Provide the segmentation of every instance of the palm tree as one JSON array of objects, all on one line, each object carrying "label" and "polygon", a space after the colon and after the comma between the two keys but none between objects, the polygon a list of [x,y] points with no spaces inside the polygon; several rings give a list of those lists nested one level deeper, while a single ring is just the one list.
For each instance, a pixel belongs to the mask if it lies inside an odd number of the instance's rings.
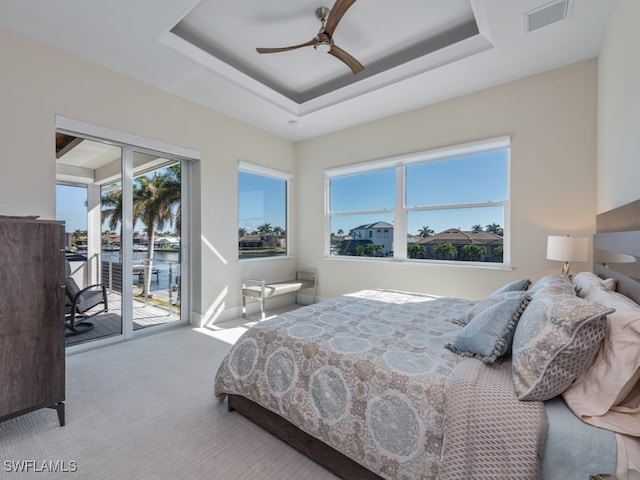
[{"label": "palm tree", "polygon": [[408,257],[416,259],[417,258],[423,258],[425,253],[425,249],[424,245],[413,243],[415,244],[412,244],[408,245]]},{"label": "palm tree", "polygon": [[238,237],[241,238],[247,235],[247,230],[245,228],[241,227],[238,230]]},{"label": "palm tree", "polygon": [[[139,219],[144,226],[148,237],[149,247],[147,251],[147,260],[145,268],[143,295],[148,295],[151,290],[151,276],[154,253],[155,234],[156,230],[162,231],[167,224],[175,221],[177,230],[180,231],[180,191],[179,170],[170,167],[161,172],[157,172],[150,176],[141,176],[136,178],[133,187],[133,212],[134,222]],[[171,167],[180,166],[178,163]],[[177,212],[173,213],[176,206]]]},{"label": "palm tree", "polygon": [[109,231],[102,232],[107,235],[116,231],[119,227],[122,217],[122,191],[121,184],[119,183],[111,187],[111,189],[102,197],[101,201],[102,207],[102,222],[108,221]]},{"label": "palm tree", "polygon": [[479,232],[483,231],[483,229],[480,225],[476,224],[471,227],[471,231],[475,232]]},{"label": "palm tree", "polygon": [[[181,192],[180,179],[180,164],[175,164],[151,175],[140,176],[134,179],[133,192],[133,225],[139,220],[144,225],[148,238],[149,245],[145,269],[143,294],[148,295],[150,291],[152,264],[153,260],[155,232],[163,230],[167,223],[175,222],[177,231],[180,231],[181,212],[180,197]],[[115,230],[121,223],[122,217],[122,190],[120,186],[112,189],[102,197],[102,209],[103,221],[108,221],[108,225],[111,230]]]},{"label": "palm tree", "polygon": [[455,246],[450,243],[444,243],[436,246],[434,250],[437,258],[444,260],[455,260],[457,256],[457,250]]},{"label": "palm tree", "polygon": [[344,235],[344,231],[341,227],[339,230],[338,228],[337,235],[340,236],[342,239]]},{"label": "palm tree", "polygon": [[434,234],[435,233],[433,229],[429,228],[429,226],[423,226],[418,232],[421,237],[426,238]]},{"label": "palm tree", "polygon": [[257,232],[262,235],[272,233],[273,231],[273,229],[269,223],[266,223],[257,227]]},{"label": "palm tree", "polygon": [[504,232],[503,233],[503,229],[499,224],[493,223],[485,227],[487,232],[490,232],[500,236],[503,236]]},{"label": "palm tree", "polygon": [[479,245],[465,245],[461,250],[464,258],[471,261],[476,261],[480,260],[486,256],[486,247]]}]

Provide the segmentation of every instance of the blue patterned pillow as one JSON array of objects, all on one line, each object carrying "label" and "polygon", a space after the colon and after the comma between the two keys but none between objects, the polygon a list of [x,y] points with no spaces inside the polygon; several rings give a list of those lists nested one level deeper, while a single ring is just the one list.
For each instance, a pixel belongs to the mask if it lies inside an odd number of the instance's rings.
[{"label": "blue patterned pillow", "polygon": [[466,314],[466,315],[460,318],[454,318],[451,322],[464,327],[475,317],[488,308],[502,302],[504,300],[517,297],[520,298],[524,292],[518,291],[508,291],[501,293],[493,294],[481,301],[476,302]]},{"label": "blue patterned pillow", "polygon": [[564,274],[550,274],[541,278],[531,285],[528,291],[532,296],[533,299],[549,295],[560,295],[564,294],[569,295],[575,295],[575,288],[570,278]]},{"label": "blue patterned pillow", "polygon": [[523,292],[521,295],[510,297],[483,310],[472,318],[452,342],[444,346],[450,350],[463,356],[474,357],[479,359],[486,363],[493,363],[499,357],[508,352],[511,347],[514,333],[519,319],[531,299],[529,295]]},{"label": "blue patterned pillow", "polygon": [[592,363],[607,329],[607,315],[615,310],[572,295],[550,295],[541,297],[534,297],[521,317],[516,330],[513,342],[513,369],[515,386],[519,400],[532,400],[545,401],[562,393]]},{"label": "blue patterned pillow", "polygon": [[526,291],[530,287],[531,283],[531,279],[521,279],[519,280],[515,280],[506,284],[492,293],[490,296],[506,292],[517,291]]}]

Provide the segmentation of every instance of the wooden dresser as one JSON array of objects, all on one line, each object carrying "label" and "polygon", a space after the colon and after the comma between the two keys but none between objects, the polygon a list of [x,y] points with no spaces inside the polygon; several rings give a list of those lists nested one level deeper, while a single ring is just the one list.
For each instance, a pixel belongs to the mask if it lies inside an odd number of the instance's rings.
[{"label": "wooden dresser", "polygon": [[64,426],[65,374],[64,289],[64,222],[9,218],[0,218],[0,421],[38,409],[46,407],[57,409],[59,424]]}]

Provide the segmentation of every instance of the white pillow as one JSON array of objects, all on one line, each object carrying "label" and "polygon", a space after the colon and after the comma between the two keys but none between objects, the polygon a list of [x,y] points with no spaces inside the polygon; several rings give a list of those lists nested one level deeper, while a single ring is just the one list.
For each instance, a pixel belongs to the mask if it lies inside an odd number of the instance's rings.
[{"label": "white pillow", "polygon": [[593,289],[597,289],[609,291],[615,291],[616,285],[615,280],[611,279],[603,279],[591,272],[580,272],[574,276],[573,281],[575,290],[577,295],[583,298],[587,298],[587,294]]},{"label": "white pillow", "polygon": [[[599,427],[634,436],[640,436],[640,400],[638,396],[640,389],[640,311],[626,310],[617,310],[608,316],[608,331],[592,365],[563,393],[564,399],[573,412],[586,422]],[[601,292],[606,296],[616,292]],[[618,303],[618,298],[612,302]]]},{"label": "white pillow", "polygon": [[630,298],[620,293],[599,288],[593,288],[587,292],[584,298],[602,305],[608,307],[614,308],[618,311],[632,311],[640,315],[640,306]]}]

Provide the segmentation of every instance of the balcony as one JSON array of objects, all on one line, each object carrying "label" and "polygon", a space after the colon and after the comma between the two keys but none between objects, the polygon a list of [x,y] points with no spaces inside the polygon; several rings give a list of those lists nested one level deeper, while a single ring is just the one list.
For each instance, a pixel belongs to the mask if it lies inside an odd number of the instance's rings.
[{"label": "balcony", "polygon": [[[128,283],[133,292],[133,326],[134,330],[151,328],[180,320],[180,261],[164,258],[154,258],[150,266],[147,259],[135,258],[132,277]],[[85,333],[66,337],[66,345],[68,346],[121,334],[122,330],[122,296],[123,286],[122,267],[118,254],[109,252],[87,259],[80,256],[70,258],[73,276],[80,288],[90,284],[89,279],[100,278],[99,282],[107,286],[109,311],[91,317],[89,321],[95,327]],[[145,275],[150,272],[151,277],[150,288],[148,292],[144,288]],[[94,279],[91,283],[98,283]]]}]

